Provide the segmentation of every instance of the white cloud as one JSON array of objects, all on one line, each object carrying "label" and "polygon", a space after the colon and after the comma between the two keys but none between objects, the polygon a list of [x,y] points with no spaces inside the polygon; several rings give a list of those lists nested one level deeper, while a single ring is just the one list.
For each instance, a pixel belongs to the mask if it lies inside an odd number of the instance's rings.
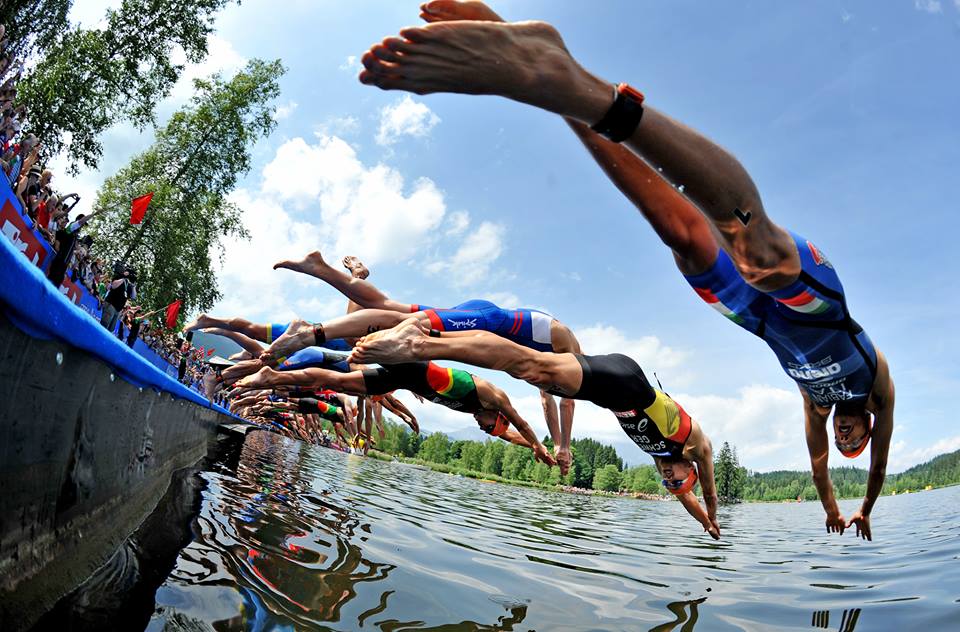
[{"label": "white cloud", "polygon": [[915,0],[915,9],[929,13],[942,13],[942,6],[940,0]]},{"label": "white cloud", "polygon": [[638,338],[629,338],[624,332],[613,326],[600,323],[589,327],[577,327],[574,331],[585,354],[596,355],[614,353],[622,353],[634,359],[643,369],[649,379],[654,380],[653,371],[661,372],[662,378],[667,379],[670,385],[682,384],[689,380],[688,372],[683,367],[690,354],[686,351],[673,348],[666,345],[656,336],[642,336]]},{"label": "white cloud", "polygon": [[287,103],[277,106],[274,113],[274,120],[279,121],[290,117],[295,112],[299,105],[294,101],[291,101]]},{"label": "white cloud", "polygon": [[482,222],[477,229],[464,237],[457,251],[448,259],[435,261],[425,267],[430,274],[444,274],[451,284],[457,287],[464,287],[474,285],[489,277],[491,265],[499,258],[503,250],[504,226],[488,222]]},{"label": "white cloud", "polygon": [[355,55],[348,55],[344,61],[338,68],[343,71],[348,71],[355,70],[359,71],[361,66],[358,57]]},{"label": "white cloud", "polygon": [[796,391],[760,384],[756,384],[741,388],[737,397],[674,393],[677,401],[701,426],[711,439],[717,451],[725,440],[737,448],[741,463],[753,470],[766,471],[777,469],[805,469],[810,466],[804,436],[804,421],[801,395]]},{"label": "white cloud", "polygon": [[455,236],[463,234],[469,226],[470,222],[469,213],[463,210],[459,210],[452,213],[450,213],[445,221],[445,225],[449,228],[444,232],[448,236]]},{"label": "white cloud", "polygon": [[293,219],[274,199],[241,189],[230,195],[230,200],[241,208],[243,223],[251,234],[251,240],[232,239],[225,244],[225,255],[222,269],[219,275],[220,288],[224,297],[211,312],[218,316],[241,316],[257,322],[281,322],[297,315],[312,316],[312,304],[306,303],[294,308],[287,291],[290,285],[284,283],[283,273],[272,269],[274,262],[314,250],[317,244],[311,237],[316,229],[314,225]]},{"label": "white cloud", "polygon": [[339,137],[323,137],[311,145],[301,138],[292,139],[279,147],[275,157],[264,169],[263,192],[299,209],[312,208],[319,200],[321,225],[314,234],[315,245],[329,244],[332,251],[360,256],[369,265],[385,262],[400,262],[422,251],[424,245],[432,241],[435,230],[441,223],[446,211],[443,195],[429,178],[418,178],[408,187],[399,171],[384,165],[367,166],[362,164],[353,148]]},{"label": "white cloud", "polygon": [[409,95],[405,95],[394,103],[381,109],[379,129],[376,136],[376,142],[381,145],[391,145],[397,142],[402,136],[425,137],[440,122],[440,118],[430,110],[426,104],[414,101]]},{"label": "white cloud", "polygon": [[[312,143],[298,137],[282,143],[263,171],[259,191],[239,190],[230,198],[243,209],[243,221],[253,240],[229,242],[221,280],[225,298],[214,311],[272,321],[297,314],[319,320],[343,311],[343,299],[303,292],[331,292],[325,285],[298,277],[295,283],[289,272],[276,272],[271,269],[274,262],[321,249],[331,262],[343,254],[358,255],[371,267],[380,263],[402,263],[423,255],[425,247],[441,251],[440,265],[462,284],[484,279],[491,263],[501,255],[504,226],[483,222],[465,237],[445,235],[440,229],[447,215],[444,196],[429,178],[419,178],[408,184],[397,170],[382,164],[370,166],[362,163],[353,147],[339,137],[322,136]],[[465,211],[454,214],[454,224],[469,227],[469,214]],[[444,258],[443,251],[453,251]]]},{"label": "white cloud", "polygon": [[891,446],[888,464],[888,472],[899,472],[927,461],[939,455],[960,449],[960,434],[941,439],[932,445],[908,450],[906,441],[902,440],[894,442]]},{"label": "white cloud", "polygon": [[335,116],[329,117],[323,122],[317,125],[315,129],[315,133],[317,137],[332,136],[342,137],[352,135],[356,133],[360,130],[360,120],[353,116],[348,115],[346,116]]}]

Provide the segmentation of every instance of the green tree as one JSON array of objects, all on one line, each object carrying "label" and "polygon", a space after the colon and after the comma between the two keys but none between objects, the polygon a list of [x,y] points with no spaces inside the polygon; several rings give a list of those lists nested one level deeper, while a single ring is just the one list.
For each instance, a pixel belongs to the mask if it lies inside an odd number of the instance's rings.
[{"label": "green tree", "polygon": [[7,46],[5,50],[14,58],[26,61],[36,54],[41,54],[59,41],[69,28],[68,14],[73,0],[4,0],[0,5],[0,24],[6,25]]},{"label": "green tree", "polygon": [[447,463],[451,444],[449,439],[444,433],[436,432],[427,437],[420,446],[418,456],[423,460],[441,464]]},{"label": "green tree", "polygon": [[500,476],[502,472],[503,461],[505,445],[503,441],[490,441],[485,444],[484,452],[481,464],[481,471],[490,474]]},{"label": "green tree", "polygon": [[82,165],[95,168],[102,154],[101,133],[118,122],[127,121],[140,128],[153,123],[156,106],[170,91],[183,72],[184,65],[173,62],[173,51],[182,50],[188,63],[198,63],[207,56],[207,37],[212,32],[215,13],[232,0],[124,0],[118,9],[107,9],[103,28],[69,30],[46,50],[44,56],[19,84],[19,102],[27,105],[28,121],[27,128],[42,140],[44,156],[53,156],[65,150],[74,172]]},{"label": "green tree", "polygon": [[618,491],[621,479],[621,474],[615,464],[607,464],[596,471],[592,483],[592,488],[597,490],[610,491]]},{"label": "green tree", "polygon": [[477,471],[481,471],[485,449],[483,443],[476,441],[468,441],[461,447],[459,461],[460,466],[466,469]]},{"label": "green tree", "polygon": [[737,501],[742,499],[747,476],[745,468],[741,467],[738,460],[735,448],[731,448],[728,442],[724,442],[722,447],[715,457],[715,476],[718,496],[725,502]]},{"label": "green tree", "polygon": [[527,448],[512,444],[508,444],[505,449],[502,464],[502,477],[517,480],[529,480],[524,475],[527,465],[533,462],[532,452]]},{"label": "green tree", "polygon": [[[246,236],[237,207],[226,199],[239,177],[249,171],[252,145],[274,129],[273,106],[267,103],[279,93],[278,80],[285,70],[279,62],[252,61],[229,81],[218,76],[195,82],[197,91],[190,104],[174,114],[166,126],[158,130],[155,143],[104,183],[93,207],[103,211],[103,218],[92,224],[98,251],[109,260],[121,259],[138,269],[140,293],[139,302],[152,309],[179,299],[183,300],[182,316],[196,309],[207,310],[220,298],[210,253],[223,254],[222,240],[229,236]],[[151,191],[155,193],[145,220],[138,226],[129,225],[130,199]]]}]

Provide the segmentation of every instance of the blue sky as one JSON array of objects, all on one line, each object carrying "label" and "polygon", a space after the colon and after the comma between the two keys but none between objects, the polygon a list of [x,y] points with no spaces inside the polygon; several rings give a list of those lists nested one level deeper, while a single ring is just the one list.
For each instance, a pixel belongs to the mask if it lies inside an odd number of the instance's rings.
[{"label": "blue sky", "polygon": [[[274,260],[320,248],[333,260],[355,253],[370,263],[373,280],[396,299],[441,306],[483,296],[509,306],[541,307],[575,329],[586,353],[629,352],[700,421],[716,445],[727,439],[738,447],[743,464],[758,470],[807,467],[799,394],[764,344],[721,318],[694,295],[674,268],[670,254],[626,200],[611,186],[559,118],[502,99],[453,95],[412,96],[359,85],[357,59],[370,44],[416,21],[417,2],[327,2],[246,0],[220,14],[209,60],[187,75],[234,70],[250,57],[281,58],[289,70],[281,82],[277,130],[255,148],[255,167],[234,195],[254,239],[229,245],[220,279],[225,298],[211,313],[277,321],[298,314],[309,319],[329,318],[344,309],[341,297],[317,281],[269,269]],[[840,271],[853,314],[887,356],[897,385],[897,415],[890,469],[894,472],[960,446],[960,434],[949,405],[960,387],[958,331],[951,324],[958,309],[955,252],[958,205],[950,187],[960,162],[957,128],[960,92],[954,61],[960,57],[960,0],[883,2],[728,3],[644,1],[590,3],[504,2],[492,5],[509,20],[544,19],[556,25],[580,63],[603,77],[640,87],[651,104],[704,132],[731,150],[751,172],[773,219],[816,242]],[[120,125],[106,134],[102,169],[57,183],[65,190],[75,186],[90,200],[97,185],[152,138]],[[629,462],[647,462],[608,413],[580,403],[574,433],[614,443]],[[480,372],[505,388],[540,433],[545,431],[535,390],[504,375]],[[434,407],[418,409],[424,428],[455,430],[472,424],[471,418]],[[89,25],[112,3],[82,2],[72,17]],[[167,117],[190,93],[184,82],[160,110]],[[834,453],[833,464],[850,463]],[[854,462],[866,468],[867,454]]]}]

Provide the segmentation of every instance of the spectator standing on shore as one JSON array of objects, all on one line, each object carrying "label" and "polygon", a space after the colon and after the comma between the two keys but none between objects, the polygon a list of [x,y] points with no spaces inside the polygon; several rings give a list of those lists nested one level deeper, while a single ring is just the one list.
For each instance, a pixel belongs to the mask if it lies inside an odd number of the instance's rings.
[{"label": "spectator standing on shore", "polygon": [[96,216],[97,212],[88,215],[80,214],[74,222],[68,224],[68,217],[65,213],[58,222],[59,226],[55,236],[56,246],[56,254],[50,266],[48,273],[48,279],[53,283],[55,287],[59,288],[62,282],[79,235],[79,231],[92,219]]},{"label": "spectator standing on shore", "polygon": [[135,274],[131,280],[132,270],[124,269],[120,277],[106,284],[102,314],[100,323],[108,330],[112,332],[116,325],[121,311],[126,304],[128,299],[136,299]]}]

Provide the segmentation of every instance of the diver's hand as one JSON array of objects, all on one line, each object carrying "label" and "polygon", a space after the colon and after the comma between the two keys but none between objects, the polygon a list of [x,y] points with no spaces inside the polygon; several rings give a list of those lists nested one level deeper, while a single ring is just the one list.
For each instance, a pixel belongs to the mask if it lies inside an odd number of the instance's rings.
[{"label": "diver's hand", "polygon": [[826,528],[828,533],[839,533],[841,536],[847,526],[843,516],[838,512],[832,514],[828,514],[826,521]]},{"label": "diver's hand", "polygon": [[542,443],[537,443],[534,448],[535,459],[551,467],[557,464],[556,460],[554,458],[545,447]]},{"label": "diver's hand", "polygon": [[861,510],[854,513],[850,520],[846,525],[847,529],[855,525],[856,527],[857,536],[869,541],[872,541],[869,515],[864,515]]},{"label": "diver's hand", "polygon": [[707,530],[714,539],[719,539],[720,535],[720,528],[716,516],[710,516],[709,519],[711,528]]}]

